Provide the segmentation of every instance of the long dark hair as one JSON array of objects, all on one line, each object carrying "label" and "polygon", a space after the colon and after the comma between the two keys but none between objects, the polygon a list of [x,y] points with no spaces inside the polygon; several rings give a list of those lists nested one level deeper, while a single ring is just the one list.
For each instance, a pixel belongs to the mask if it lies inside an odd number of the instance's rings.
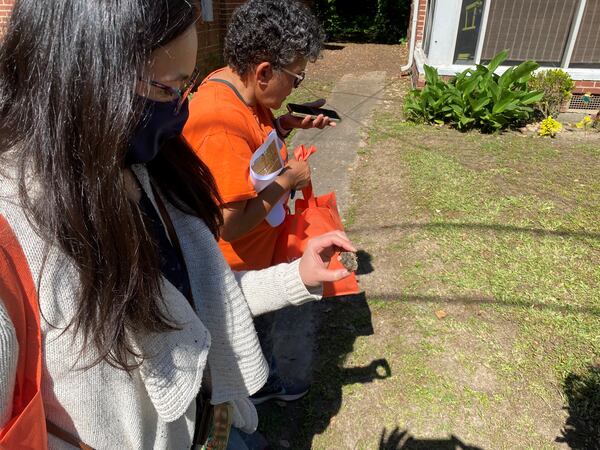
[{"label": "long dark hair", "polygon": [[[137,366],[142,355],[136,353],[127,337],[128,332],[163,332],[176,328],[165,309],[160,293],[160,273],[157,249],[136,204],[126,196],[123,173],[128,140],[140,119],[144,103],[135,93],[135,86],[153,50],[179,36],[198,19],[198,9],[193,0],[17,0],[7,32],[0,47],[0,155],[12,149],[18,165],[20,198],[32,222],[49,243],[59,245],[72,259],[81,273],[78,310],[70,326],[84,333],[86,345],[92,342],[100,352],[100,359],[127,371]],[[161,189],[182,209],[203,219],[216,236],[222,220],[218,204],[218,195],[211,174],[180,137],[167,144],[149,170]],[[43,197],[31,195],[25,175],[33,175]]]}]

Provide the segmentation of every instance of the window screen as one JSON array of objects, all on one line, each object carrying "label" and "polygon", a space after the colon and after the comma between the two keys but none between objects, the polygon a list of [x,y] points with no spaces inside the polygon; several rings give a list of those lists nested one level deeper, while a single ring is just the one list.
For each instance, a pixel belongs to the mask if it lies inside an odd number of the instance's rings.
[{"label": "window screen", "polygon": [[570,67],[589,67],[596,68],[600,67],[600,0],[588,0],[584,12],[580,28],[571,59]]},{"label": "window screen", "polygon": [[[578,4],[580,0],[493,0],[490,6],[489,19],[482,54],[482,61],[489,61],[499,52],[505,49],[509,50],[508,62],[512,63],[532,59],[545,66],[560,66],[566,48],[567,42]],[[599,0],[593,0],[596,4]],[[596,37],[598,32],[596,26]]]}]

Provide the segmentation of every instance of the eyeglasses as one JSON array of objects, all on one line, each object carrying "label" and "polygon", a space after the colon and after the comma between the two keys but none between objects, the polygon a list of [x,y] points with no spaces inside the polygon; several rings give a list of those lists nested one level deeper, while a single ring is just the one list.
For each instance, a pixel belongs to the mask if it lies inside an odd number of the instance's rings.
[{"label": "eyeglasses", "polygon": [[305,80],[306,75],[304,71],[299,74],[294,73],[284,68],[281,68],[282,71],[294,77],[295,78],[294,83],[294,88],[298,88],[300,84]]},{"label": "eyeglasses", "polygon": [[190,77],[185,83],[181,89],[175,88],[154,80],[141,80],[166,92],[170,96],[175,98],[178,100],[174,110],[174,115],[177,115],[180,111],[187,98],[196,90],[198,82],[200,78],[200,72],[199,68],[196,68]]}]

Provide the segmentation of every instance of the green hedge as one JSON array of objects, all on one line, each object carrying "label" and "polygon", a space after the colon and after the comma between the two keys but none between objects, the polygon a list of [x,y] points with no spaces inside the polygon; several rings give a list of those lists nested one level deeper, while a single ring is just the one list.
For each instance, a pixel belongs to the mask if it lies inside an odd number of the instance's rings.
[{"label": "green hedge", "polygon": [[407,35],[411,5],[411,0],[315,0],[315,10],[326,30],[329,40],[360,42],[371,42],[393,44],[401,42]]}]

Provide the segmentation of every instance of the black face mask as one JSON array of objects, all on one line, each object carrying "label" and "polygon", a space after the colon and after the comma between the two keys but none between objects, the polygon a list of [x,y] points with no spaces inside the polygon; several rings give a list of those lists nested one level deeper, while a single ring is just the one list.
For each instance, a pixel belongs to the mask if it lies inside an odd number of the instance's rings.
[{"label": "black face mask", "polygon": [[142,119],[129,143],[129,149],[127,155],[127,164],[145,163],[150,161],[155,158],[164,143],[170,139],[181,135],[185,124],[189,116],[188,100],[186,99],[179,112],[175,116],[173,113],[179,100],[165,102],[161,102],[150,100],[146,100],[146,102]]}]

